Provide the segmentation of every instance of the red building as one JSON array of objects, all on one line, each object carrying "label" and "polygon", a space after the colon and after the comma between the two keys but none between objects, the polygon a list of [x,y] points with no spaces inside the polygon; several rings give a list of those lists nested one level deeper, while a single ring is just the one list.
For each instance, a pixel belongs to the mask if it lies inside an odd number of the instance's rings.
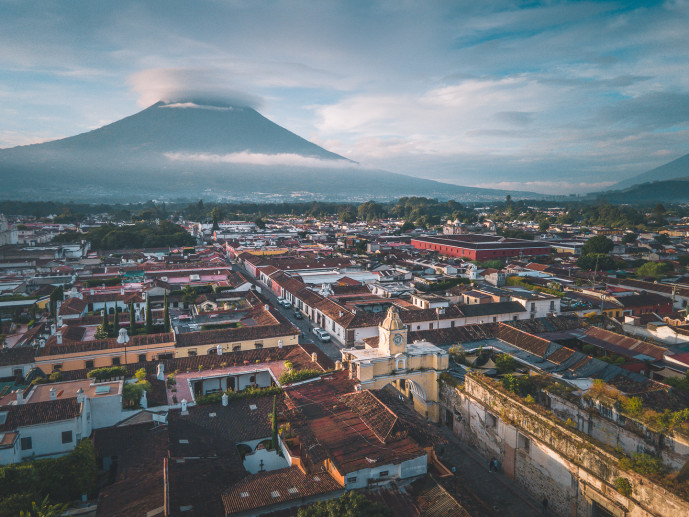
[{"label": "red building", "polygon": [[549,244],[542,242],[479,234],[462,234],[460,235],[447,235],[428,237],[415,237],[411,239],[411,243],[415,248],[435,251],[443,255],[481,261],[485,260],[544,255],[549,255],[551,250]]}]

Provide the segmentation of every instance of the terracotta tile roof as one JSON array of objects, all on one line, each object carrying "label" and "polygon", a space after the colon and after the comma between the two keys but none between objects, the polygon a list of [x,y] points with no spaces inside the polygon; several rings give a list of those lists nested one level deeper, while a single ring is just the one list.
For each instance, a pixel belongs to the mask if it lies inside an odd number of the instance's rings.
[{"label": "terracotta tile roof", "polygon": [[380,441],[385,443],[388,441],[397,421],[397,416],[374,396],[369,390],[344,395],[341,399],[348,407],[358,414],[366,424],[376,435]]},{"label": "terracotta tile roof", "polygon": [[154,426],[151,421],[141,424],[111,427],[95,430],[93,435],[97,458],[117,456],[117,469],[115,473],[115,482],[101,489],[99,493],[96,517],[126,517],[134,515],[144,515],[164,505],[164,490],[163,473],[164,459],[167,455],[168,441],[167,426]]},{"label": "terracotta tile roof", "polygon": [[641,355],[653,358],[655,360],[662,360],[668,349],[633,338],[629,337],[596,327],[588,327],[580,339],[585,342],[618,354],[627,357],[634,358]]},{"label": "terracotta tile roof", "polygon": [[35,349],[32,347],[26,347],[10,348],[4,347],[0,349],[0,366],[20,365],[33,363],[35,354]]},{"label": "terracotta tile roof", "polygon": [[30,403],[25,403],[21,405],[6,406],[0,409],[0,412],[8,411],[5,423],[0,425],[0,431],[11,431],[20,427],[72,419],[76,418],[81,412],[82,408],[82,404],[78,403],[76,397],[73,398],[61,399],[42,402]]},{"label": "terracotta tile roof", "polygon": [[[110,338],[101,340],[87,341],[73,341],[63,338],[63,344],[58,346],[56,336],[51,336],[46,343],[45,347],[37,349],[36,357],[41,357],[55,355],[86,352],[91,351],[122,348],[122,344],[117,343],[117,338]],[[132,336],[128,345],[130,347],[169,343],[174,342],[174,333],[159,333],[146,335]]]},{"label": "terracotta tile roof", "polygon": [[353,392],[354,386],[346,371],[340,371],[321,380],[285,389],[287,397],[286,402],[289,409],[285,416],[300,439],[301,456],[307,464],[317,466],[328,458],[342,475],[376,465],[397,464],[426,454],[414,440],[406,436],[384,443],[359,415],[339,398],[343,395]]},{"label": "terracotta tile roof", "polygon": [[539,357],[544,358],[546,352],[551,342],[547,340],[528,333],[503,323],[499,323],[498,333],[497,338],[516,347],[531,353]]},{"label": "terracotta tile roof", "polygon": [[498,333],[498,323],[486,323],[484,324],[478,324],[428,330],[413,331],[408,334],[410,342],[421,341],[426,341],[438,345],[450,345],[495,338]]},{"label": "terracotta tile roof", "polygon": [[305,475],[297,466],[283,469],[263,472],[248,476],[221,494],[226,514],[250,511],[265,507],[266,512],[273,505],[279,505],[283,506],[291,501],[300,502],[305,498],[325,494],[337,495],[344,489],[325,471]]},{"label": "terracotta tile roof", "polygon": [[82,314],[85,310],[87,306],[87,302],[77,297],[72,297],[74,298],[69,298],[62,303],[58,312],[58,314],[62,316],[69,315]]}]

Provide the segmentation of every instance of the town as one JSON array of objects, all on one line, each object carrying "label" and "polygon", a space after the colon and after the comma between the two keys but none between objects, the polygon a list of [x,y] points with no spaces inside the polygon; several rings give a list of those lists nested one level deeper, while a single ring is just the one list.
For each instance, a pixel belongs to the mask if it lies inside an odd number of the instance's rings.
[{"label": "town", "polygon": [[468,204],[418,197],[402,197],[396,203],[245,205],[155,203],[109,206],[4,202],[0,225],[0,515],[15,515],[39,503],[78,515],[115,516],[315,515],[325,504],[339,514],[366,509],[366,515],[450,515],[675,516],[689,514],[689,275],[689,208],[679,205],[636,207],[597,204],[514,201],[508,196],[503,202]]}]

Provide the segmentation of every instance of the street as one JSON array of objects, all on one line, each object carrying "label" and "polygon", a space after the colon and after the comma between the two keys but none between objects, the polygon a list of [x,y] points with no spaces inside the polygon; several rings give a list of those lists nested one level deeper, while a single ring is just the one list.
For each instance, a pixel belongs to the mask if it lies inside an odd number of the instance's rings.
[{"label": "street", "polygon": [[282,306],[278,302],[278,298],[273,291],[260,281],[252,277],[243,267],[236,263],[233,263],[232,268],[246,277],[249,281],[260,289],[260,294],[269,300],[272,306],[295,326],[301,330],[302,334],[299,341],[301,343],[311,343],[316,346],[332,360],[336,361],[341,359],[341,352],[342,344],[331,336],[331,342],[322,342],[312,333],[313,326],[306,316],[301,319],[295,318],[294,314],[296,309],[292,307],[288,309]]}]

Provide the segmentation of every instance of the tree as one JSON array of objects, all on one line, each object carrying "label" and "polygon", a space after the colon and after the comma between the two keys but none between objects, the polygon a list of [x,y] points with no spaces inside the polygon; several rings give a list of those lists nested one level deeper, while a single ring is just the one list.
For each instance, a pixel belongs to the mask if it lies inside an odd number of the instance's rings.
[{"label": "tree", "polygon": [[662,225],[666,223],[665,218],[666,210],[662,203],[658,203],[654,208],[652,212],[652,217],[654,221],[657,225]]},{"label": "tree", "polygon": [[151,297],[147,296],[146,305],[146,320],[145,324],[146,328],[146,333],[149,334],[153,333],[153,324],[151,307],[150,302],[150,298]]},{"label": "tree", "polygon": [[277,451],[279,450],[278,439],[277,411],[276,400],[277,395],[274,395],[273,405],[273,409],[271,417],[272,431],[272,445],[273,449]]},{"label": "tree", "polygon": [[297,515],[302,517],[392,517],[393,513],[392,509],[380,503],[371,501],[359,492],[351,491],[337,498],[318,502],[305,507],[299,508]]},{"label": "tree", "polygon": [[117,337],[120,328],[119,323],[119,309],[116,303],[115,308],[114,321],[113,325],[112,332],[113,337]]},{"label": "tree", "polygon": [[672,242],[670,238],[667,234],[662,233],[654,237],[654,241],[659,244],[662,245],[668,245]]},{"label": "tree", "polygon": [[219,220],[221,219],[222,215],[221,211],[217,206],[212,209],[212,210],[210,214],[212,219],[212,231],[214,232],[218,230],[219,230]]},{"label": "tree", "polygon": [[254,222],[258,228],[262,230],[266,228],[266,225],[262,218],[259,217],[255,219]]},{"label": "tree", "polygon": [[129,334],[132,336],[136,335],[136,321],[133,301],[130,301],[129,308],[130,327]]},{"label": "tree", "polygon": [[599,254],[606,254],[613,250],[614,245],[613,241],[606,237],[602,235],[597,235],[588,239],[582,248],[582,255],[586,255],[594,253]]},{"label": "tree", "polygon": [[626,233],[622,238],[621,242],[624,244],[630,244],[634,243],[637,239],[638,235],[634,233]]},{"label": "tree", "polygon": [[671,265],[667,263],[659,262],[648,262],[637,268],[635,273],[637,277],[642,278],[649,278],[658,279],[662,278],[668,274],[672,269]]},{"label": "tree", "polygon": [[165,293],[164,298],[164,328],[165,332],[170,332],[171,328],[169,309],[167,297],[167,293]]},{"label": "tree", "polygon": [[406,233],[411,231],[415,229],[415,225],[412,221],[407,221],[402,225],[401,230],[402,233]]},{"label": "tree", "polygon": [[550,223],[547,221],[543,221],[539,223],[539,231],[542,232],[546,232],[550,227]]},{"label": "tree", "polygon": [[507,354],[499,354],[494,361],[499,373],[504,374],[513,372],[516,368],[517,364],[515,359],[511,356]]},{"label": "tree", "polygon": [[97,328],[96,332],[94,336],[96,339],[106,339],[110,336],[106,328],[104,328],[103,324],[102,324],[97,327]]},{"label": "tree", "polygon": [[102,327],[104,332],[109,335],[110,331],[108,316],[108,312],[107,303],[104,304],[104,305],[102,321],[101,326]]},{"label": "tree", "polygon": [[576,262],[577,266],[585,270],[596,271],[601,271],[615,269],[616,265],[615,261],[607,254],[595,253],[591,253],[586,255],[582,255]]},{"label": "tree", "polygon": [[346,205],[342,210],[338,212],[338,220],[343,223],[352,223],[356,221],[356,215],[354,212],[354,207],[350,205]]}]

